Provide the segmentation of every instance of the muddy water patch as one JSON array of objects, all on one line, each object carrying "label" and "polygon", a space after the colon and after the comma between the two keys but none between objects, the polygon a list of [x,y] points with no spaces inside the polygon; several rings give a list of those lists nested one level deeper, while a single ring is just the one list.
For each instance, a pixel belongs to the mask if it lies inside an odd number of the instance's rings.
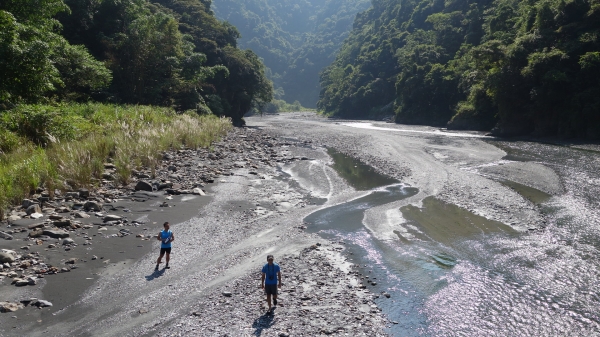
[{"label": "muddy water patch", "polygon": [[548,201],[552,198],[552,195],[534,188],[513,181],[507,180],[500,180],[499,182],[508,187],[514,190],[526,199],[530,201],[535,204],[539,205]]},{"label": "muddy water patch", "polygon": [[[456,242],[466,239],[473,238],[479,235],[487,235],[493,233],[517,233],[511,227],[500,222],[487,219],[472,213],[455,205],[446,203],[434,197],[424,198],[422,207],[418,207],[411,205],[400,208],[404,217],[408,222],[412,241],[427,241],[436,242],[451,246]],[[397,233],[401,238],[405,238],[401,233]]]},{"label": "muddy water patch", "polygon": [[332,148],[328,148],[327,151],[333,160],[332,168],[353,187],[358,190],[369,190],[378,187],[400,183],[399,181],[379,173],[372,167],[355,158],[346,155]]}]

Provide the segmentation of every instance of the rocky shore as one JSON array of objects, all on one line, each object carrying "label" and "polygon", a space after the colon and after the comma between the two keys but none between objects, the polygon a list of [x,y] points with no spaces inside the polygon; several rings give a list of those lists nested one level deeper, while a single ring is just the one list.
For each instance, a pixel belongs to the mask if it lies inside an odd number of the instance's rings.
[{"label": "rocky shore", "polygon": [[356,270],[356,266],[348,262],[342,255],[345,245],[338,243],[317,244],[301,250],[298,254],[286,256],[276,261],[282,269],[282,286],[279,291],[278,304],[271,313],[267,312],[264,294],[260,287],[260,273],[251,273],[230,281],[226,286],[216,288],[201,301],[188,316],[181,319],[171,328],[159,334],[165,336],[187,336],[191,335],[214,336],[260,336],[264,333],[268,336],[311,336],[338,335],[361,336],[385,336],[384,329],[389,322],[383,317],[373,299],[390,295],[386,293],[373,295],[367,288],[366,284],[373,282]]},{"label": "rocky shore", "polygon": [[[2,287],[16,286],[41,291],[12,292],[0,289],[2,311],[17,313],[25,326],[38,316],[13,312],[31,307],[51,309],[52,303],[42,296],[52,290],[52,298],[60,298],[60,307],[69,306],[78,301],[96,279],[102,280],[102,270],[123,260],[116,252],[130,254],[129,259],[138,260],[147,253],[154,243],[154,231],[165,219],[179,223],[198,215],[218,192],[220,185],[234,181],[265,181],[264,185],[251,183],[248,204],[240,205],[235,216],[228,210],[240,230],[239,235],[248,237],[260,227],[261,219],[279,217],[291,209],[300,209],[312,204],[309,190],[302,192],[294,198],[279,198],[285,191],[274,192],[270,182],[282,189],[280,166],[309,159],[302,150],[312,144],[310,139],[281,139],[252,128],[237,128],[209,149],[182,149],[164,153],[161,165],[154,171],[143,169],[134,172],[130,183],[123,187],[116,182],[114,165],[107,160],[103,177],[96,189],[76,189],[64,193],[40,189],[33,196],[11,210],[8,220],[3,223],[2,247],[8,247],[0,257],[4,259],[0,276]],[[289,239],[284,235],[277,238],[299,242],[318,241],[318,244],[298,244],[278,261],[285,272],[281,300],[274,316],[265,316],[264,300],[256,272],[246,272],[227,280],[227,286],[208,289],[192,313],[179,318],[175,334],[212,336],[225,332],[239,331],[241,335],[266,332],[271,335],[276,331],[279,336],[346,334],[356,336],[383,336],[386,320],[372,300],[383,294],[374,295],[367,288],[367,280],[342,257],[343,245],[326,242],[315,235],[304,233],[301,225],[288,225]],[[63,275],[62,281],[81,285],[78,293],[58,287],[50,287],[46,279]],[[83,272],[81,266],[91,281],[84,284],[77,272]],[[227,212],[228,205],[222,197],[215,202]],[[235,330],[226,323],[237,321]],[[164,335],[174,335],[172,326]],[[133,244],[138,247],[137,253],[131,253]],[[148,308],[137,308],[140,315]],[[233,230],[224,223],[227,233]],[[153,259],[146,256],[144,261]]]}]

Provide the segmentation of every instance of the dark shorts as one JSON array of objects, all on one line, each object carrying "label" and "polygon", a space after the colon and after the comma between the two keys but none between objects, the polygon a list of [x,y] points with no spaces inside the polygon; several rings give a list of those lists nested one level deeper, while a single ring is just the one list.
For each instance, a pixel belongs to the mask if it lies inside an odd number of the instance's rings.
[{"label": "dark shorts", "polygon": [[265,285],[265,293],[268,295],[278,295],[277,290],[277,285]]},{"label": "dark shorts", "polygon": [[168,254],[172,253],[171,252],[171,248],[162,248],[161,247],[160,252],[161,255],[165,253],[166,252]]}]

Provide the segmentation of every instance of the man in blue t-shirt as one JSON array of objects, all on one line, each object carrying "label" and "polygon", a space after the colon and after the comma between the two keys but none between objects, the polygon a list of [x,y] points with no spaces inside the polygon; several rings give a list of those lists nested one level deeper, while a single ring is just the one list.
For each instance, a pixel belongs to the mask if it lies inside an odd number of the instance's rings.
[{"label": "man in blue t-shirt", "polygon": [[281,278],[281,274],[279,265],[275,264],[273,255],[268,255],[267,258],[268,263],[263,266],[262,270],[261,285],[262,289],[264,289],[267,296],[267,301],[269,308],[268,314],[272,312],[271,297],[273,297],[273,304],[277,307],[277,296],[278,292],[277,289],[282,287]]},{"label": "man in blue t-shirt", "polygon": [[168,221],[163,224],[164,229],[157,235],[157,240],[161,241],[160,255],[158,259],[156,264],[155,271],[157,271],[161,262],[162,258],[166,252],[166,264],[165,269],[170,269],[169,264],[171,248],[172,247],[171,243],[175,240],[173,232],[170,229],[170,225]]}]

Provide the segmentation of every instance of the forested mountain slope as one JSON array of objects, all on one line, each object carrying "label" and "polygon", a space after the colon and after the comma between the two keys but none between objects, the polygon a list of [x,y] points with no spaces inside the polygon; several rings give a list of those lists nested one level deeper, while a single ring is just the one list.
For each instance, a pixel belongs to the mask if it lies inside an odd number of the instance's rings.
[{"label": "forested mountain slope", "polygon": [[252,105],[272,101],[272,83],[265,77],[263,64],[253,52],[237,49],[236,42],[239,34],[235,27],[217,20],[210,9],[211,0],[105,0],[5,0],[0,3],[0,71],[3,75],[0,81],[0,109],[9,109],[20,103],[37,103],[92,100],[109,102],[171,106],[180,111],[194,109],[201,113],[212,111],[216,115],[228,116],[238,123]]},{"label": "forested mountain slope", "polygon": [[237,27],[242,36],[239,42],[241,47],[251,49],[261,57],[268,68],[269,77],[274,81],[277,97],[291,103],[297,100],[304,106],[315,107],[319,93],[319,72],[333,61],[336,53],[351,29],[356,13],[368,8],[370,0],[213,0],[213,8],[217,16]]},{"label": "forested mountain slope", "polygon": [[572,137],[591,139],[600,139],[600,0],[594,0],[480,0],[372,0],[372,8],[358,15],[352,32],[333,64],[326,69],[321,78],[322,90],[318,107],[328,113],[348,117],[365,117],[394,112],[398,123],[426,124],[461,129],[493,130],[497,135],[524,135]]}]

